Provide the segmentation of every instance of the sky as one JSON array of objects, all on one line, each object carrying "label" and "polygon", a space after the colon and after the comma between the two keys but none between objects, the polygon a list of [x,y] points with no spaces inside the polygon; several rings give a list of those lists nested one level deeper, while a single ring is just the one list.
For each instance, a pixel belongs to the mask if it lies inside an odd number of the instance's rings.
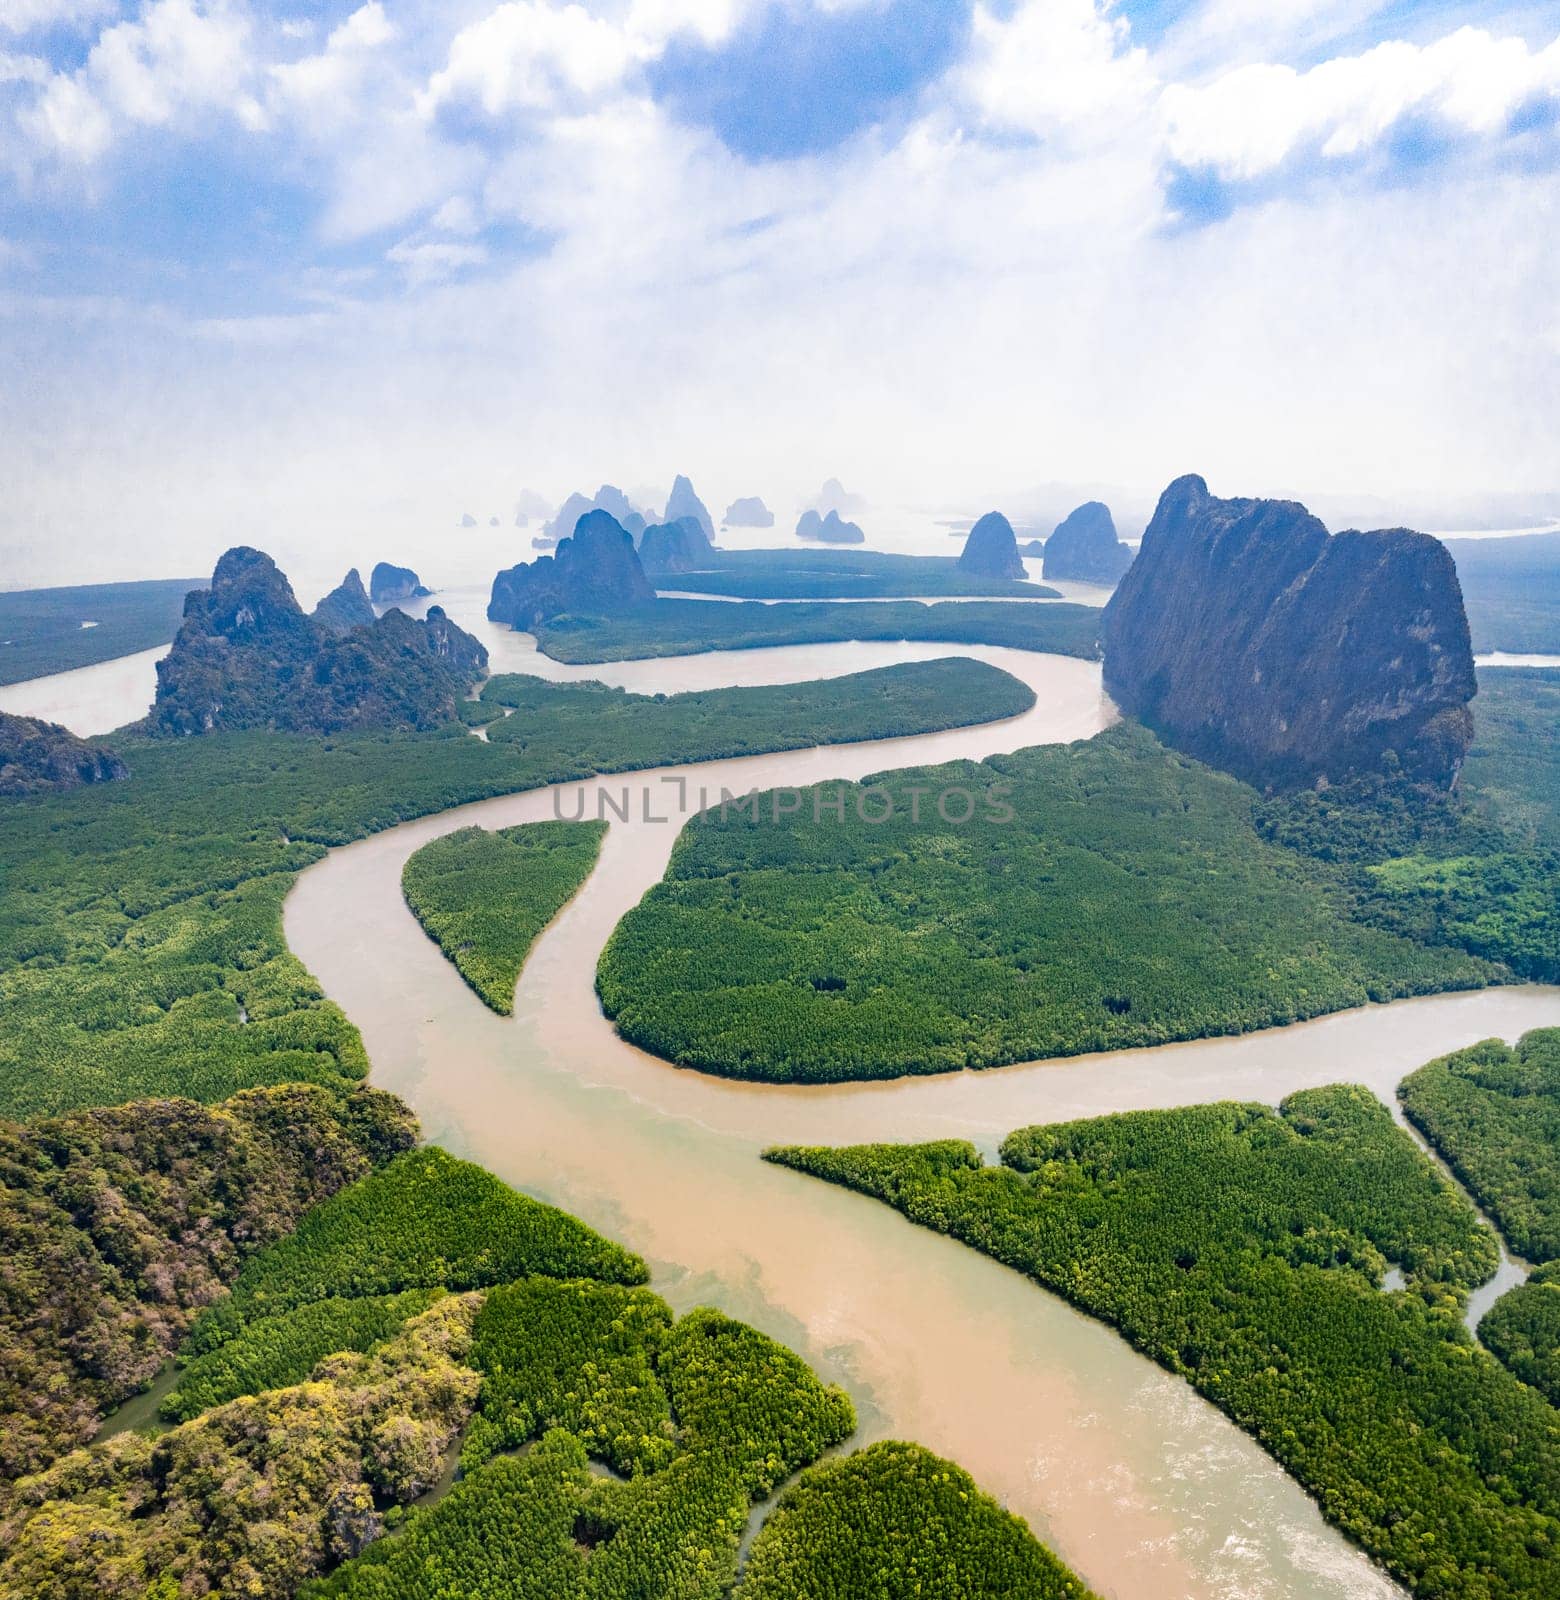
[{"label": "sky", "polygon": [[1021,511],[1042,484],[1116,485],[1142,500],[1182,471],[1203,472],[1215,492],[1409,502],[1446,526],[1491,506],[1554,510],[1560,491],[1560,7],[1403,0],[614,0],[367,0],[0,0],[0,585],[198,572],[234,541],[309,557],[377,560],[380,541],[458,539],[462,512],[511,521],[520,496],[694,479],[716,512],[741,493],[787,508],[834,475],[879,507]]}]

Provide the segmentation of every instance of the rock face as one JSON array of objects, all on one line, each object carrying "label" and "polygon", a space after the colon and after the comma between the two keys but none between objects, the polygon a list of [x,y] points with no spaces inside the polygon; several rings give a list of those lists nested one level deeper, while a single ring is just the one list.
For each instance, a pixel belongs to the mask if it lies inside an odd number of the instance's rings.
[{"label": "rock face", "polygon": [[696,519],[686,516],[671,522],[653,525],[646,529],[639,545],[639,554],[642,565],[647,571],[667,573],[685,572],[706,565],[713,552],[713,546]]},{"label": "rock face", "polygon": [[64,727],[43,720],[0,712],[0,795],[11,796],[63,789],[124,779],[128,774],[125,764],[112,752],[84,741]]},{"label": "rock face", "polygon": [[433,592],[422,585],[415,571],[409,568],[395,566],[386,562],[378,562],[372,570],[369,588],[373,604],[391,604],[404,600],[424,597]]},{"label": "rock face", "polygon": [[1110,509],[1102,502],[1090,501],[1078,507],[1056,527],[1044,547],[1043,576],[1106,585],[1116,585],[1132,563],[1133,553],[1130,547],[1119,541]]},{"label": "rock face", "polygon": [[192,591],[186,598],[183,623],[167,656],[157,664],[158,692],[147,722],[152,733],[182,735],[261,727],[300,732],[435,727],[453,719],[457,702],[486,670],[486,649],[433,606],[424,622],[393,609],[377,620],[339,632],[302,612],[284,575],[265,553],[242,546],[225,553],[217,565],[210,589]]},{"label": "rock face", "polygon": [[606,511],[592,510],[579,519],[572,537],[561,540],[554,553],[497,573],[487,613],[489,619],[525,630],[552,616],[567,612],[609,617],[654,599],[654,592],[629,533]]},{"label": "rock face", "polygon": [[678,475],[675,479],[664,513],[664,523],[672,523],[683,517],[692,517],[698,524],[707,540],[713,541],[715,530],[709,512],[694,490],[690,480],[686,476]]},{"label": "rock face", "polygon": [[958,569],[965,574],[996,579],[1023,579],[1026,575],[1018,550],[1015,534],[1007,518],[994,510],[982,516],[972,527],[957,563]]},{"label": "rock face", "polygon": [[373,624],[377,617],[357,569],[351,568],[339,586],[318,602],[312,614],[314,621],[334,634],[346,633],[355,627]]},{"label": "rock face", "polygon": [[1020,554],[1025,557],[1038,558],[1044,556],[1045,546],[1044,542],[1036,538],[1031,538],[1026,544],[1020,547]]},{"label": "rock face", "polygon": [[843,544],[864,543],[865,536],[862,530],[856,523],[843,520],[837,511],[831,510],[823,517],[814,509],[809,509],[802,514],[796,526],[796,536],[806,540]]},{"label": "rock face", "polygon": [[1461,593],[1452,559],[1437,539],[1404,529],[1332,534],[1297,502],[1212,498],[1202,478],[1188,475],[1165,490],[1137,557],[1103,612],[1104,684],[1119,705],[1175,747],[1262,787],[1287,787],[1377,770],[1390,750],[1411,779],[1443,786],[1453,783],[1471,738],[1475,675]]},{"label": "rock face", "polygon": [[768,528],[774,526],[774,515],[760,497],[740,497],[729,505],[722,520],[726,526],[740,527]]}]

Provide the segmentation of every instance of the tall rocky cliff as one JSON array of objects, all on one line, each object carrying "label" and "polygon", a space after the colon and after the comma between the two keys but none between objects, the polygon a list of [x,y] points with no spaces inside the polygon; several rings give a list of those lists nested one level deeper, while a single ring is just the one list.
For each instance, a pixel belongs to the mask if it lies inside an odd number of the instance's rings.
[{"label": "tall rocky cliff", "polygon": [[266,727],[297,732],[332,732],[350,729],[430,728],[453,719],[457,702],[486,670],[486,649],[433,606],[423,622],[394,609],[376,621],[339,631],[304,614],[288,582],[268,554],[238,546],[220,558],[209,589],[191,591],[186,600],[183,623],[167,656],[157,664],[158,690],[147,724],[155,734],[201,734],[223,729]]},{"label": "tall rocky cliff", "polygon": [[655,595],[629,533],[609,513],[596,509],[579,518],[572,537],[561,540],[554,554],[497,573],[488,609],[488,618],[524,630],[549,617],[569,613],[609,616],[654,599]]},{"label": "tall rocky cliff", "polygon": [[1438,540],[1406,529],[1332,534],[1297,502],[1213,498],[1201,478],[1187,475],[1165,490],[1136,558],[1103,613],[1104,686],[1121,707],[1177,748],[1263,787],[1290,787],[1377,769],[1391,750],[1410,778],[1443,786],[1453,783],[1471,738],[1475,679],[1468,628],[1454,564]]},{"label": "tall rocky cliff", "polygon": [[1078,507],[1056,527],[1044,547],[1043,577],[1108,585],[1116,584],[1133,562],[1133,551],[1119,540],[1113,518],[1108,507],[1103,502],[1089,501]]}]

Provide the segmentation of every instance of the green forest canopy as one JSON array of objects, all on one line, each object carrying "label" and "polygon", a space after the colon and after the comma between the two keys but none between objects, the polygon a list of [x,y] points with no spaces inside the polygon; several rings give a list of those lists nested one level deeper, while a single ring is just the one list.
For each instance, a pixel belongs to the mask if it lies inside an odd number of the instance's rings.
[{"label": "green forest canopy", "polygon": [[[1260,1442],[1315,1496],[1326,1515],[1420,1595],[1512,1600],[1550,1592],[1560,1552],[1560,1414],[1473,1342],[1460,1317],[1468,1289],[1491,1275],[1497,1247],[1474,1211],[1365,1089],[1340,1086],[1291,1095],[1278,1112],[1259,1105],[1220,1104],[1022,1129],[1009,1136],[994,1168],[965,1142],[773,1150],[769,1159],[887,1201],[914,1221],[969,1243],[1117,1328],[1135,1347],[1192,1384]],[[1389,1263],[1405,1275],[1403,1289],[1383,1287]]]},{"label": "green forest canopy", "polygon": [[359,1036],[285,947],[279,911],[295,875],[332,846],[464,802],[607,771],[720,756],[733,750],[866,739],[1014,714],[1031,703],[1027,687],[981,662],[913,663],[821,683],[664,697],[512,678],[490,681],[487,692],[524,702],[522,736],[485,743],[458,726],[424,735],[313,737],[249,731],[186,741],[122,741],[133,775],[125,782],[0,803],[0,1114],[25,1117],[170,1091],[213,1102],[248,1086],[279,1081],[351,1082],[367,1071]]},{"label": "green forest canopy", "polygon": [[756,810],[705,811],[679,837],[665,877],[619,925],[602,955],[597,983],[605,1009],[630,1041],[685,1066],[736,1076],[777,1081],[820,1081],[942,1071],[1265,1028],[1378,999],[1498,981],[1502,969],[1454,950],[1428,947],[1353,918],[1340,869],[1262,840],[1252,825],[1253,792],[1235,780],[1166,750],[1144,729],[1125,723],[1089,741],[808,789],[787,815],[762,797]]},{"label": "green forest canopy", "polygon": [[535,939],[580,887],[594,866],[607,825],[604,821],[560,821],[556,819],[492,831],[470,826],[431,841],[409,857],[402,874],[403,892],[411,911],[476,993],[499,1014],[511,1014],[516,981]]}]

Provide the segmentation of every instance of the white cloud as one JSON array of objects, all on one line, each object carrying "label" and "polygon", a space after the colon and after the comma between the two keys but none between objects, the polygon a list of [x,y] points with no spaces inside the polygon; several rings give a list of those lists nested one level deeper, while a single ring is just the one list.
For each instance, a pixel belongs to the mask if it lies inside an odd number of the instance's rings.
[{"label": "white cloud", "polygon": [[51,74],[36,101],[20,110],[17,121],[39,152],[86,164],[101,158],[123,128],[165,126],[182,116],[217,110],[234,115],[246,126],[258,126],[261,108],[246,87],[251,72],[247,49],[250,31],[247,17],[223,0],[200,6],[193,0],[151,0],[134,20],[119,23],[102,31],[81,69]]},{"label": "white cloud", "polygon": [[116,0],[8,0],[0,10],[0,32],[22,34],[58,27],[78,27],[119,10]]},{"label": "white cloud", "polygon": [[1103,124],[1109,126],[1140,112],[1155,84],[1146,51],[1130,46],[1128,24],[1091,0],[1024,0],[1009,12],[997,12],[981,0],[974,9],[970,57],[954,75],[958,87],[989,123],[1041,133]]},{"label": "white cloud", "polygon": [[445,67],[433,75],[419,106],[428,115],[450,101],[474,102],[491,117],[517,111],[547,111],[576,108],[619,86],[630,69],[647,57],[643,43],[623,28],[590,13],[581,4],[554,5],[545,0],[510,0],[454,36]]},{"label": "white cloud", "polygon": [[404,241],[387,251],[387,259],[404,269],[411,282],[423,283],[441,280],[462,269],[487,264],[489,252],[480,245],[438,241]]},{"label": "white cloud", "polygon": [[1299,151],[1315,146],[1328,159],[1352,155],[1375,143],[1408,115],[1428,116],[1452,132],[1475,135],[1494,133],[1533,98],[1560,96],[1560,40],[1535,53],[1522,38],[1498,39],[1481,30],[1465,27],[1427,46],[1388,41],[1358,56],[1332,59],[1302,73],[1282,64],[1261,63],[1240,67],[1200,86],[1170,85],[1161,99],[1169,154],[1184,165],[1212,167],[1228,179],[1250,179],[1274,170]]}]

